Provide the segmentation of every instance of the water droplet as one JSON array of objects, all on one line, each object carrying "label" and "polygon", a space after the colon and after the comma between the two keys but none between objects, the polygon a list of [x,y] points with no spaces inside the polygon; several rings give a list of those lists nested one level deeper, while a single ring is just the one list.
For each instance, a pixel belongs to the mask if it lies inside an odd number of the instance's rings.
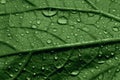
[{"label": "water droplet", "polygon": [[57,22],[60,24],[64,25],[68,23],[68,21],[66,17],[62,16],[61,18],[60,16]]},{"label": "water droplet", "polygon": [[112,57],[114,54],[112,51],[111,53]]},{"label": "water droplet", "polygon": [[118,60],[118,57],[115,57],[116,60]]},{"label": "water droplet", "polygon": [[78,24],[81,20],[79,19],[77,19]]},{"label": "water droplet", "polygon": [[105,61],[98,61],[99,64],[103,64]]},{"label": "water droplet", "polygon": [[37,20],[37,24],[39,25],[41,23],[40,20]]},{"label": "water droplet", "polygon": [[1,4],[5,4],[6,2],[6,0],[1,0]]},{"label": "water droplet", "polygon": [[18,70],[19,69],[15,69],[16,73]]},{"label": "water droplet", "polygon": [[7,34],[9,38],[10,36],[11,38],[11,34]]},{"label": "water droplet", "polygon": [[11,77],[13,77],[13,74],[8,75]]},{"label": "water droplet", "polygon": [[84,27],[83,29],[84,31],[88,31],[90,30],[86,27]]},{"label": "water droplet", "polygon": [[67,39],[70,39],[70,36],[66,36]]},{"label": "water droplet", "polygon": [[79,74],[79,71],[77,70],[70,73],[72,74],[70,75],[75,76]]},{"label": "water droplet", "polygon": [[37,28],[37,26],[36,25],[32,25],[32,28]]},{"label": "water droplet", "polygon": [[21,34],[21,36],[24,36],[24,34]]},{"label": "water droplet", "polygon": [[47,40],[47,43],[50,44],[52,42],[49,38],[49,40]]},{"label": "water droplet", "polygon": [[119,28],[114,26],[113,29],[113,31],[118,32],[119,30]]},{"label": "water droplet", "polygon": [[26,31],[27,34],[29,34],[29,31]]},{"label": "water droplet", "polygon": [[43,10],[42,12],[44,16],[49,17],[51,17],[57,14],[57,10]]},{"label": "water droplet", "polygon": [[36,74],[37,73],[33,73],[34,77]]},{"label": "water droplet", "polygon": [[20,19],[24,18],[22,17],[24,16],[20,16]]},{"label": "water droplet", "polygon": [[56,32],[58,30],[55,28],[53,28],[53,31]]},{"label": "water droplet", "polygon": [[64,66],[61,64],[55,66],[57,67],[55,68],[59,69]]},{"label": "water droplet", "polygon": [[45,70],[45,67],[40,68],[43,70]]},{"label": "water droplet", "polygon": [[23,63],[19,63],[19,66],[23,65],[21,64]]},{"label": "water droplet", "polygon": [[115,70],[118,72],[120,71],[120,69]]},{"label": "water droplet", "polygon": [[27,80],[31,80],[28,76],[26,79]]},{"label": "water droplet", "polygon": [[55,56],[54,59],[57,60],[58,58],[59,57]]},{"label": "water droplet", "polygon": [[36,66],[32,66],[33,70],[35,67]]}]

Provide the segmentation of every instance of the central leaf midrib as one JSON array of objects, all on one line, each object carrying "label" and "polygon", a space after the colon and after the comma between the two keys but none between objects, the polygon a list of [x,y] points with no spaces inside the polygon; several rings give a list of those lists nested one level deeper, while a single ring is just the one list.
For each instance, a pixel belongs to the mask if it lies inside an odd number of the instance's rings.
[{"label": "central leaf midrib", "polygon": [[18,55],[19,54],[23,54],[28,52],[32,52],[43,51],[48,51],[62,49],[73,48],[80,47],[81,48],[88,47],[96,45],[98,46],[106,44],[115,43],[119,43],[120,42],[120,38],[115,38],[117,39],[111,38],[110,39],[106,39],[93,41],[85,42],[81,43],[77,43],[67,44],[55,46],[45,47],[42,48],[32,49],[21,51],[11,53],[7,53],[3,55],[0,55],[0,58],[8,56]]}]

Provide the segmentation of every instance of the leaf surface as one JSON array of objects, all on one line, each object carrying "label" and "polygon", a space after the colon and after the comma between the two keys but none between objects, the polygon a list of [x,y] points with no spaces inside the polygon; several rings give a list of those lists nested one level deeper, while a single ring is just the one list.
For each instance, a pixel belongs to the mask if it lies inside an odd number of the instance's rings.
[{"label": "leaf surface", "polygon": [[[119,56],[120,48],[120,18],[119,16],[120,12],[118,9],[120,1],[118,0],[75,0],[77,1],[71,0],[31,0],[14,0],[16,1],[8,0],[1,0],[0,9],[0,25],[1,23],[0,30],[0,78],[3,80],[119,80],[119,74],[120,54]],[[100,5],[103,4],[103,6]]]}]

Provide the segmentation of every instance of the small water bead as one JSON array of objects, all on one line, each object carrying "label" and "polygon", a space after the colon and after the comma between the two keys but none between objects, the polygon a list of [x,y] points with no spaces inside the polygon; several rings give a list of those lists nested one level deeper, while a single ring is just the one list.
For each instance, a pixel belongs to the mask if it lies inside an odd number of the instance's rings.
[{"label": "small water bead", "polygon": [[59,17],[57,23],[58,21],[58,24],[64,25],[68,23],[68,21],[66,17],[62,16],[63,17]]},{"label": "small water bead", "polygon": [[51,17],[57,14],[57,10],[44,10],[43,9],[42,14],[47,17]]},{"label": "small water bead", "polygon": [[24,36],[24,34],[21,34],[21,36]]},{"label": "small water bead", "polygon": [[116,60],[118,60],[118,57],[115,57]]},{"label": "small water bead", "polygon": [[37,21],[38,26],[41,22],[40,20],[37,20]]},{"label": "small water bead", "polygon": [[114,26],[112,29],[114,30],[112,31],[118,32],[119,30],[119,28]]},{"label": "small water bead", "polygon": [[70,39],[70,36],[66,36],[67,39]]},{"label": "small water bead", "polygon": [[79,35],[75,33],[74,35],[77,36]]},{"label": "small water bead", "polygon": [[72,76],[75,76],[79,74],[79,70],[77,70],[70,73]]},{"label": "small water bead", "polygon": [[105,63],[105,61],[98,61],[99,64],[101,64]]},{"label": "small water bead", "polygon": [[88,32],[90,30],[86,27],[82,28],[83,30]]},{"label": "small water bead", "polygon": [[62,65],[64,64],[60,64],[55,66],[57,67],[55,68],[59,69],[64,66]]},{"label": "small water bead", "polygon": [[22,17],[24,16],[20,16],[20,19],[24,18]]},{"label": "small water bead", "polygon": [[18,72],[18,69],[15,69],[16,72]]},{"label": "small water bead", "polygon": [[32,29],[33,27],[34,29],[38,27],[36,25],[32,25]]},{"label": "small water bead", "polygon": [[120,70],[119,68],[115,71],[119,72]]},{"label": "small water bead", "polygon": [[45,70],[45,67],[40,68],[43,70]]},{"label": "small water bead", "polygon": [[56,32],[58,30],[55,28],[53,28],[53,31]]},{"label": "small water bead", "polygon": [[111,52],[112,57],[115,53]]},{"label": "small water bead", "polygon": [[27,77],[26,80],[31,80],[31,78]]},{"label": "small water bead", "polygon": [[11,77],[13,77],[13,74],[8,75]]},{"label": "small water bead", "polygon": [[1,4],[5,4],[6,2],[6,0],[1,0]]},{"label": "small water bead", "polygon": [[23,65],[21,64],[23,63],[19,63],[19,66]]},{"label": "small water bead", "polygon": [[58,60],[58,57],[56,56],[53,58],[56,60]]},{"label": "small water bead", "polygon": [[47,40],[48,45],[49,44],[53,42],[49,39],[50,40]]},{"label": "small water bead", "polygon": [[82,21],[79,19],[77,19],[77,22],[80,23]]},{"label": "small water bead", "polygon": [[32,66],[33,70],[35,67],[36,66]]},{"label": "small water bead", "polygon": [[8,37],[11,37],[11,34],[7,34]]},{"label": "small water bead", "polygon": [[27,34],[29,34],[29,31],[26,31]]}]

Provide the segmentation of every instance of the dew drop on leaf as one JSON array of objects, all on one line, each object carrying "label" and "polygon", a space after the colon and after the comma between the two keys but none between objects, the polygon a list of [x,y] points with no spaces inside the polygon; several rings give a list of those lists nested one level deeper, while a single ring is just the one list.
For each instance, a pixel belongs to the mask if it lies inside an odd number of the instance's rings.
[{"label": "dew drop on leaf", "polygon": [[57,60],[58,58],[59,57],[55,56],[54,59]]},{"label": "dew drop on leaf", "polygon": [[34,29],[38,27],[36,25],[32,25],[32,29],[33,27]]},{"label": "dew drop on leaf", "polygon": [[52,42],[49,38],[49,40],[47,40],[47,43],[50,44]]},{"label": "dew drop on leaf", "polygon": [[79,74],[79,71],[77,70],[70,73],[72,76],[75,76]]},{"label": "dew drop on leaf", "polygon": [[59,17],[57,23],[58,21],[58,24],[64,25],[68,23],[68,21],[66,17],[62,16],[63,17]]},{"label": "dew drop on leaf", "polygon": [[85,31],[89,31],[89,29],[85,27],[82,29]]},{"label": "dew drop on leaf", "polygon": [[57,67],[55,68],[59,69],[64,65],[60,64],[55,66]]},{"label": "dew drop on leaf", "polygon": [[43,67],[40,69],[45,70],[45,67],[41,66]]},{"label": "dew drop on leaf", "polygon": [[7,34],[8,37],[11,37],[11,34]]},{"label": "dew drop on leaf", "polygon": [[26,31],[27,34],[29,34],[29,31]]},{"label": "dew drop on leaf", "polygon": [[6,0],[1,0],[1,4],[5,4],[6,2]]},{"label": "dew drop on leaf", "polygon": [[43,10],[42,12],[44,16],[49,17],[51,17],[57,14],[57,11],[55,10]]},{"label": "dew drop on leaf", "polygon": [[79,24],[81,20],[79,19],[77,19],[77,21]]},{"label": "dew drop on leaf", "polygon": [[119,28],[114,26],[113,29],[113,31],[118,32],[119,30]]},{"label": "dew drop on leaf", "polygon": [[23,65],[21,64],[23,63],[19,63],[19,66]]},{"label": "dew drop on leaf", "polygon": [[103,64],[105,61],[98,61],[99,64]]},{"label": "dew drop on leaf", "polygon": [[37,20],[37,24],[39,25],[41,23],[40,20]]}]

